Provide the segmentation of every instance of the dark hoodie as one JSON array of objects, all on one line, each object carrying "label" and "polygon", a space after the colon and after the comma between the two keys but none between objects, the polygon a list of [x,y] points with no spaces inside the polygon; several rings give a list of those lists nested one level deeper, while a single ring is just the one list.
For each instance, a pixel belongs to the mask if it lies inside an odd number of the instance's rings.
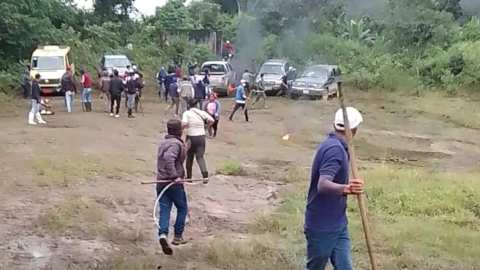
[{"label": "dark hoodie", "polygon": [[190,63],[189,62],[188,68],[188,72],[189,76],[194,76],[195,74],[195,69],[197,66],[196,64]]},{"label": "dark hoodie", "polygon": [[22,75],[21,85],[24,86],[26,86],[30,84],[30,73],[28,69],[26,69]]},{"label": "dark hoodie", "polygon": [[[183,165],[184,161],[186,157],[186,150],[183,142],[180,136],[174,135],[166,135],[164,139],[162,140],[158,149],[157,156],[157,180],[173,180],[177,178],[185,178],[185,171]],[[157,190],[162,190],[169,183],[158,183],[157,186]]]},{"label": "dark hoodie", "polygon": [[195,83],[194,92],[194,98],[200,100],[202,100],[206,98],[206,88],[204,84],[200,81],[196,84]]}]

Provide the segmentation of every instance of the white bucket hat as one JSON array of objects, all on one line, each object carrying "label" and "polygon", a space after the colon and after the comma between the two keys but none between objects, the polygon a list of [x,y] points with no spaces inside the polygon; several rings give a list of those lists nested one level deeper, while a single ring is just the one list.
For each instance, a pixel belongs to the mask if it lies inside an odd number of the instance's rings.
[{"label": "white bucket hat", "polygon": [[[363,118],[360,112],[356,109],[352,107],[347,107],[346,109],[349,122],[350,129],[353,129],[357,127],[363,122]],[[340,108],[335,114],[334,125],[337,130],[345,130],[343,114],[343,110]]]}]

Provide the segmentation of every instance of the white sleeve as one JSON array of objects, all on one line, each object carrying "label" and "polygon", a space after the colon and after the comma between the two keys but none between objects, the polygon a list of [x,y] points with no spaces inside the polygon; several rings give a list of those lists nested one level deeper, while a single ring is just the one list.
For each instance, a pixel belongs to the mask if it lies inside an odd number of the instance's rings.
[{"label": "white sleeve", "polygon": [[185,111],[182,116],[182,123],[187,124],[188,124],[188,114],[187,116],[188,111]]}]

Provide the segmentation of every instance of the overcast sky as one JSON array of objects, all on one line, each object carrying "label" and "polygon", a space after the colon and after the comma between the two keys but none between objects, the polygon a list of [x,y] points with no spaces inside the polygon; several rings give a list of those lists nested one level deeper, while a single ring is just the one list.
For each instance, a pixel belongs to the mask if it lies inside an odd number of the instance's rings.
[{"label": "overcast sky", "polygon": [[[163,6],[167,0],[135,0],[135,7],[142,13],[146,15],[151,15],[155,14],[155,10],[157,6]],[[92,0],[75,0],[75,1],[78,5],[83,7],[90,8],[92,7]],[[191,1],[187,1],[187,3],[189,2]]]}]

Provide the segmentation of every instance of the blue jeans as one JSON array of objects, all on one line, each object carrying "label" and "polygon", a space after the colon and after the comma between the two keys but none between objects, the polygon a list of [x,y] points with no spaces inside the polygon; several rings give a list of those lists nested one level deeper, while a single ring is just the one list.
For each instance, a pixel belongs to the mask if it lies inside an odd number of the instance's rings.
[{"label": "blue jeans", "polygon": [[[179,238],[182,237],[185,226],[186,219],[188,211],[187,199],[183,183],[180,185],[174,185],[169,188],[163,195],[160,199],[160,216],[159,220],[160,224],[159,235],[164,234],[168,235],[169,232],[170,218],[172,207],[173,204],[177,209],[177,214],[176,221],[174,227],[174,236]],[[157,190],[157,196],[161,193]]]},{"label": "blue jeans", "polygon": [[65,101],[67,109],[68,112],[71,113],[73,109],[74,101],[75,97],[75,93],[70,91],[67,91],[65,95]]},{"label": "blue jeans", "polygon": [[349,232],[347,227],[346,227],[338,231],[325,233],[321,232],[316,232],[309,230],[305,230],[305,232],[307,243],[307,261],[305,270],[324,270],[329,260],[332,264],[335,270],[353,270],[353,267],[351,257],[351,244]]},{"label": "blue jeans", "polygon": [[82,100],[84,103],[89,102],[91,102],[90,96],[91,92],[91,88],[84,88],[82,94]]}]

